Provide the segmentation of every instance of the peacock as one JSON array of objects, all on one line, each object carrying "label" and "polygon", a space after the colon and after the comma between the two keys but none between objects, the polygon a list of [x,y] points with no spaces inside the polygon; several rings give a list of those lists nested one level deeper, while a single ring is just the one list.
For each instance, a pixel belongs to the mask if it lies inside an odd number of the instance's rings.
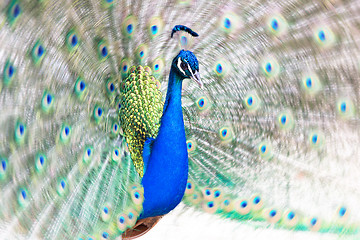
[{"label": "peacock", "polygon": [[[316,237],[327,236],[358,239],[360,235],[360,153],[357,146],[360,141],[359,89],[360,59],[359,25],[360,2],[355,0],[214,1],[196,0],[74,0],[2,0],[0,4],[0,159],[0,239],[132,239],[146,233],[181,202],[194,213],[215,216],[239,225],[248,225],[253,229],[280,229],[287,232],[305,232]],[[246,239],[245,233],[235,239]]]}]

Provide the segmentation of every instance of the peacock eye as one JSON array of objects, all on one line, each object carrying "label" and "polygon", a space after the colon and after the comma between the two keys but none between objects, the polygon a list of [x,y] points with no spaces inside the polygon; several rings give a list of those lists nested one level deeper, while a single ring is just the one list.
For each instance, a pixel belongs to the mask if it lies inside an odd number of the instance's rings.
[{"label": "peacock eye", "polygon": [[180,68],[181,66],[182,70],[186,71],[187,69],[187,64],[185,62],[181,62]]}]

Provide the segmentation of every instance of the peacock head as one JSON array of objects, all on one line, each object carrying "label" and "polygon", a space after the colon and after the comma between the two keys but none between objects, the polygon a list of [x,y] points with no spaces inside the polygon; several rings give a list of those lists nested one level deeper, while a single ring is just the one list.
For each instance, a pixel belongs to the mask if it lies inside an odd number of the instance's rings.
[{"label": "peacock head", "polygon": [[186,78],[190,78],[194,80],[201,87],[203,86],[201,80],[199,72],[199,66],[198,61],[196,57],[191,51],[181,50],[178,55],[174,58],[172,63],[172,67],[176,69],[178,74],[184,79]]}]

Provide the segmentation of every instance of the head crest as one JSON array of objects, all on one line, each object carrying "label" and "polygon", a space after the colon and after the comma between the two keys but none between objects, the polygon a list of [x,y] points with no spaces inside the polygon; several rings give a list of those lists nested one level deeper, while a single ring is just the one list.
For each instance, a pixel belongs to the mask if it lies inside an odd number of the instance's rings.
[{"label": "head crest", "polygon": [[199,35],[195,32],[189,28],[183,25],[177,25],[172,29],[171,38],[172,38],[175,33],[179,31],[184,31],[188,33],[192,36],[194,37],[198,37]]}]

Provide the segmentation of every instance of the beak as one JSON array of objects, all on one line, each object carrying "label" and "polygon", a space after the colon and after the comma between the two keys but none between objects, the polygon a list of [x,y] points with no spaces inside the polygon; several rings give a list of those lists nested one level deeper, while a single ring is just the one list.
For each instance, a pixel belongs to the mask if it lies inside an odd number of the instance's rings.
[{"label": "beak", "polygon": [[192,75],[191,78],[193,80],[198,84],[201,89],[203,87],[203,83],[201,81],[200,75],[199,71],[196,71],[194,75],[191,71],[190,71]]}]

